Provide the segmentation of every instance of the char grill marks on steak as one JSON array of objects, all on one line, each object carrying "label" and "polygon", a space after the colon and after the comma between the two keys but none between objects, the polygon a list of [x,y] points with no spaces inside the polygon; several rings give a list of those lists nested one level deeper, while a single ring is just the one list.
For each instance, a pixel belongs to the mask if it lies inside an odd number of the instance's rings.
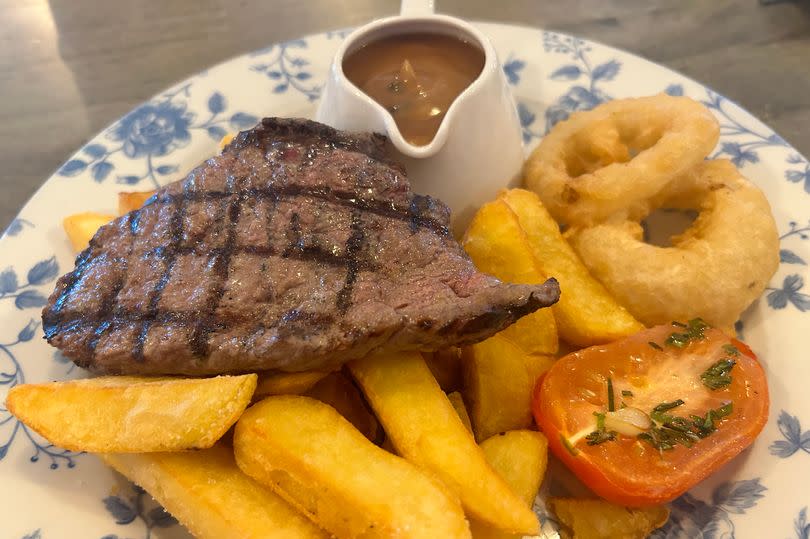
[{"label": "char grill marks on steak", "polygon": [[520,317],[557,301],[559,290],[555,280],[536,285],[508,285],[478,271],[448,231],[449,209],[438,200],[412,193],[403,169],[387,157],[384,137],[371,134],[347,134],[308,120],[268,118],[255,128],[239,134],[223,152],[195,169],[184,179],[163,187],[142,208],[103,226],[77,260],[75,269],[60,279],[42,314],[46,339],[81,366],[102,373],[199,375],[274,369],[291,371],[335,368],[346,361],[377,352],[411,349],[429,350],[479,341],[506,327]]}]

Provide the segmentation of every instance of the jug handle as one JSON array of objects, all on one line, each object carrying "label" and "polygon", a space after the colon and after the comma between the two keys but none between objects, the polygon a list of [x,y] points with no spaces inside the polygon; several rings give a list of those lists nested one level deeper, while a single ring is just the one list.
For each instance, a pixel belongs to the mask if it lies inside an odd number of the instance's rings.
[{"label": "jug handle", "polygon": [[435,13],[435,0],[402,0],[401,2],[400,15],[411,17],[431,15]]}]

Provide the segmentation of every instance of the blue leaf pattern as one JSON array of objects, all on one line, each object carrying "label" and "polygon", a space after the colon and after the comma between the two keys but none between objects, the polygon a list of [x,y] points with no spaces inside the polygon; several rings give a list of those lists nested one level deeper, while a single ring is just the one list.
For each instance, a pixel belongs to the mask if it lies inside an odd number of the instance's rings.
[{"label": "blue leaf pattern", "polygon": [[108,152],[105,146],[100,144],[95,143],[93,144],[89,144],[82,148],[82,150],[85,154],[94,159],[98,159],[102,157],[108,153]]},{"label": "blue leaf pattern", "polygon": [[795,307],[803,312],[810,310],[810,295],[799,292],[804,286],[803,278],[797,274],[793,274],[785,277],[783,283],[782,288],[776,289],[770,287],[765,289],[770,291],[767,295],[767,299],[768,305],[777,310],[785,308],[789,302]]},{"label": "blue leaf pattern", "polygon": [[232,115],[229,121],[231,126],[235,129],[242,130],[248,129],[254,127],[258,122],[258,118],[252,115],[240,112]]},{"label": "blue leaf pattern", "polygon": [[137,516],[135,508],[131,505],[117,496],[109,496],[103,499],[104,506],[107,510],[115,519],[117,524],[122,525],[128,524],[134,521]]},{"label": "blue leaf pattern", "polygon": [[780,249],[780,262],[783,263],[792,264],[807,265],[805,261],[795,253],[787,249]]},{"label": "blue leaf pattern", "polygon": [[18,282],[16,272],[10,267],[4,270],[0,275],[0,294],[5,295],[16,291],[18,287]]},{"label": "blue leaf pattern", "polygon": [[179,167],[175,165],[162,165],[155,169],[158,174],[163,175],[168,175],[174,173],[178,171]]},{"label": "blue leaf pattern", "polygon": [[40,323],[33,320],[30,320],[28,324],[18,333],[18,342],[26,342],[31,340],[34,336],[38,327]]},{"label": "blue leaf pattern", "polygon": [[29,271],[27,277],[29,285],[40,285],[51,281],[55,279],[59,272],[59,268],[58,263],[55,257],[50,258],[36,263]]},{"label": "blue leaf pattern", "polygon": [[578,78],[583,74],[581,69],[577,65],[573,64],[569,64],[561,67],[554,71],[550,76],[551,79],[556,80],[574,80]]},{"label": "blue leaf pattern", "polygon": [[223,95],[219,92],[215,92],[209,97],[208,104],[208,108],[211,113],[215,115],[223,112],[226,108],[225,99]]},{"label": "blue leaf pattern", "polygon": [[594,68],[591,74],[591,78],[595,81],[600,80],[607,80],[605,81],[613,80],[620,70],[621,64],[615,60],[611,60]]},{"label": "blue leaf pattern", "polygon": [[96,163],[91,167],[91,171],[93,178],[96,182],[101,182],[105,180],[114,167],[112,164],[106,161],[101,161]]},{"label": "blue leaf pattern", "polygon": [[667,94],[671,96],[684,96],[684,91],[682,84],[671,84],[663,91]]},{"label": "blue leaf pattern", "polygon": [[77,159],[73,159],[65,163],[59,170],[59,174],[66,176],[74,176],[84,171],[87,166],[87,162]]},{"label": "blue leaf pattern", "polygon": [[514,85],[519,84],[521,76],[521,71],[525,68],[526,64],[524,60],[515,59],[511,57],[503,64],[503,70],[509,84]]},{"label": "blue leaf pattern", "polygon": [[41,539],[42,537],[40,528],[28,534],[26,534],[26,535],[21,538],[23,539]]},{"label": "blue leaf pattern", "polygon": [[212,125],[207,128],[207,132],[212,139],[216,141],[220,141],[227,133],[225,129],[220,126]]},{"label": "blue leaf pattern", "polygon": [[759,479],[736,481],[732,483],[725,483],[715,490],[712,497],[713,503],[726,509],[729,513],[740,514],[744,514],[746,510],[755,506],[758,500],[764,497],[764,493],[767,489],[759,483]]},{"label": "blue leaf pattern", "polygon": [[43,307],[47,302],[47,298],[39,292],[35,290],[25,290],[15,297],[15,305],[17,309],[36,308]]},{"label": "blue leaf pattern", "polygon": [[785,440],[775,440],[768,449],[772,454],[781,458],[788,458],[800,450],[810,454],[810,430],[802,432],[801,424],[797,416],[791,415],[784,410],[781,410],[777,423],[779,429]]}]

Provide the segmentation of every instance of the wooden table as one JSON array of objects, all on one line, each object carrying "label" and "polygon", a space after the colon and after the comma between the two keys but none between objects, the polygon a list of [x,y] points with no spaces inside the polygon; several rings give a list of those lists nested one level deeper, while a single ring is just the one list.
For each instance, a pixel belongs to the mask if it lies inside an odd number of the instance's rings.
[{"label": "wooden table", "polygon": [[[305,34],[354,25],[399,11],[397,0],[169,0],[49,0],[0,0],[0,163],[0,230],[4,229],[25,201],[64,160],[90,137],[142,101],[166,87],[206,67],[246,51]],[[685,73],[736,101],[769,124],[806,156],[810,151],[810,85],[810,1],[762,3],[756,0],[593,0],[561,1],[521,0],[438,0],[438,11],[472,19],[540,26],[572,33],[623,48]]]}]

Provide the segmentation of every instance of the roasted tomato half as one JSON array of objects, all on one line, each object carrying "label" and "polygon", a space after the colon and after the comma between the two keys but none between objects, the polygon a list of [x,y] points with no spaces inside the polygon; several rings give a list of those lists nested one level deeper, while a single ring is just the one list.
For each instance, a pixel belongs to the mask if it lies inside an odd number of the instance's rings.
[{"label": "roasted tomato half", "polygon": [[746,345],[697,319],[684,323],[676,322],[646,330],[614,343],[588,348],[563,357],[538,381],[533,398],[533,411],[537,423],[548,438],[551,450],[595,493],[612,502],[628,506],[644,506],[664,503],[672,500],[709,475],[750,445],[763,428],[768,416],[769,400],[765,374],[755,355]]}]

